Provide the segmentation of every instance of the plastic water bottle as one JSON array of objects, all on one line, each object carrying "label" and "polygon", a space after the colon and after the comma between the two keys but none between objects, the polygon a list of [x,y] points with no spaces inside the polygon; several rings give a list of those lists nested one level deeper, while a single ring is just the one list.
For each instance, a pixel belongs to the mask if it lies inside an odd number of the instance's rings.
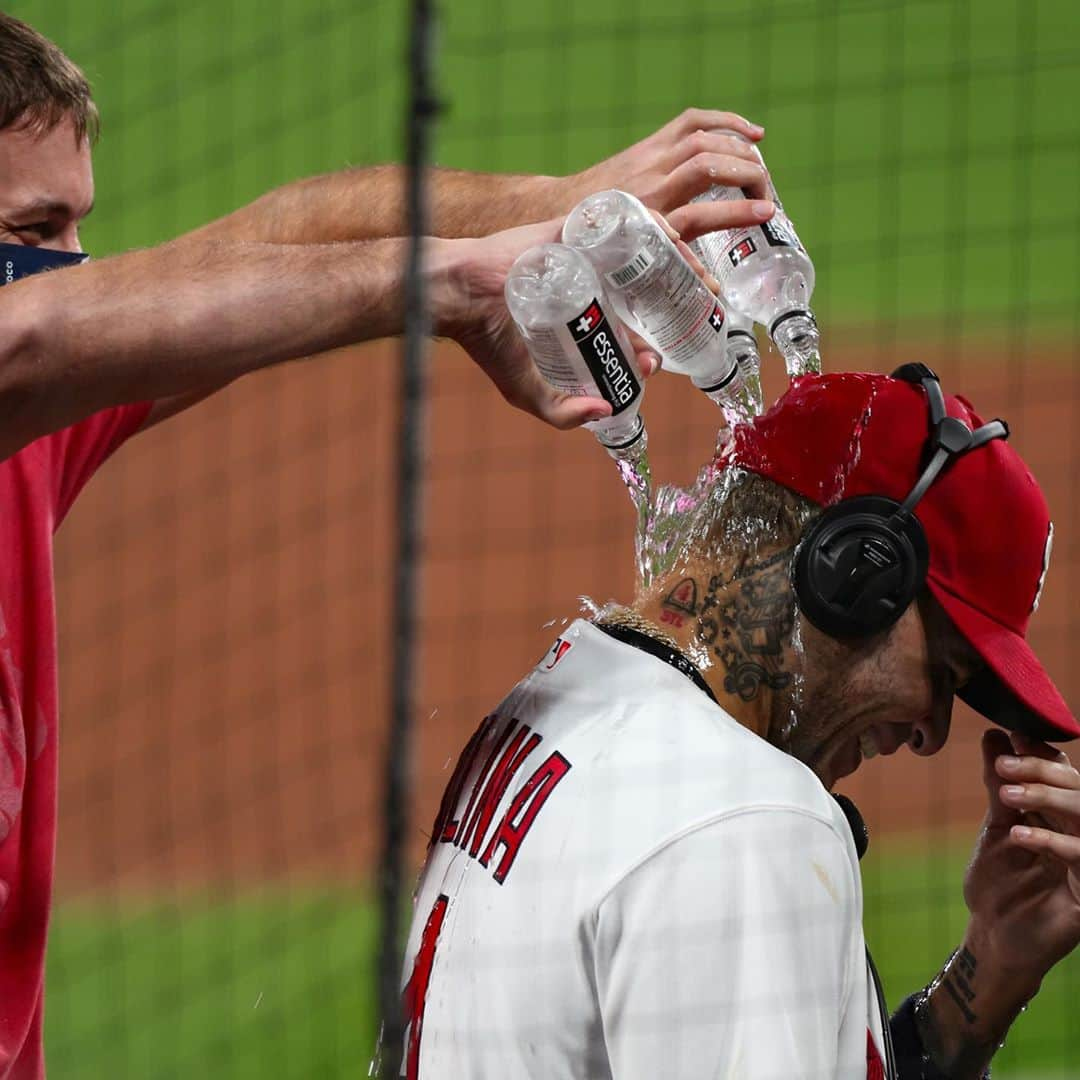
[{"label": "plastic water bottle", "polygon": [[643,204],[630,194],[612,189],[587,197],[570,214],[563,225],[563,242],[586,255],[606,281],[620,314],[637,323],[644,335],[662,355],[665,369],[686,375],[723,409],[728,425],[744,421],[752,415],[737,363],[727,355],[725,310]]},{"label": "plastic water bottle", "polygon": [[551,243],[531,248],[516,259],[506,279],[505,294],[508,307],[539,371],[550,385],[568,394],[602,398],[612,405],[612,416],[585,424],[614,458],[621,458],[639,450],[647,438],[639,411],[643,389],[634,358],[634,351],[620,322],[610,314],[610,304],[594,268],[584,256],[566,245]]},{"label": "plastic water bottle", "polygon": [[733,358],[737,364],[745,387],[747,400],[751,403],[755,414],[761,414],[764,406],[760,375],[760,361],[758,345],[754,330],[754,322],[729,307],[727,311],[727,349],[729,357]]},{"label": "plastic water bottle", "polygon": [[[810,304],[815,282],[814,267],[780,201],[770,177],[767,181],[768,196],[777,207],[773,218],[759,225],[737,227],[705,235],[695,241],[696,249],[705,266],[720,282],[728,308],[765,326],[784,359],[790,376],[820,370],[820,335]],[[748,196],[739,189],[714,186],[694,201],[738,200]],[[738,133],[726,131],[748,143],[763,165],[759,149]]]}]

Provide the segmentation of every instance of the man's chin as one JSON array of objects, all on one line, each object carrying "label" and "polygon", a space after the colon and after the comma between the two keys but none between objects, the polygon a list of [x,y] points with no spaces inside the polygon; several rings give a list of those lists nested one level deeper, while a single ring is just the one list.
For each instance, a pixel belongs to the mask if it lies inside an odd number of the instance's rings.
[{"label": "man's chin", "polygon": [[832,789],[839,780],[854,773],[861,764],[863,759],[857,739],[849,739],[840,745],[823,761],[819,763],[815,770],[828,790]]}]

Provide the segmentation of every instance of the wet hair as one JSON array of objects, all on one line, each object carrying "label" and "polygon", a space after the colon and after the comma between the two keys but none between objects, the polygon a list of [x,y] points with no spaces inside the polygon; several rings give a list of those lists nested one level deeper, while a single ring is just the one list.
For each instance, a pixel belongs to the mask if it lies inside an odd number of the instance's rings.
[{"label": "wet hair", "polygon": [[95,142],[99,129],[98,111],[92,99],[89,83],[81,70],[53,43],[25,23],[0,11],[0,131],[17,126],[44,135],[68,118],[72,120],[78,142],[85,138]]},{"label": "wet hair", "polygon": [[822,508],[810,500],[771,480],[754,473],[742,470],[729,470],[724,482],[717,485],[697,534],[689,546],[690,554],[707,560],[721,558],[733,568],[754,560],[763,553],[792,549],[798,544],[808,523],[821,515]]}]

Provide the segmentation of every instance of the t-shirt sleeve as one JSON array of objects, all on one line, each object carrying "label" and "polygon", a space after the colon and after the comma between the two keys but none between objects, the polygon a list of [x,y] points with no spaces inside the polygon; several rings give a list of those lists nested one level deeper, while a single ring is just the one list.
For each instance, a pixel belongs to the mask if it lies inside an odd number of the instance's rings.
[{"label": "t-shirt sleeve", "polygon": [[79,493],[94,473],[115,450],[140,429],[150,412],[153,403],[146,402],[110,408],[97,413],[48,437],[51,447],[55,500],[55,521],[57,525],[63,519]]},{"label": "t-shirt sleeve", "polygon": [[595,970],[604,1035],[614,1080],[698,1080],[702,1077],[778,1080],[835,1077],[839,1032],[851,984],[852,950],[859,947],[859,902],[853,867],[843,841],[830,825],[814,817],[787,810],[755,810],[715,821],[668,844],[633,870],[601,901],[596,912]]}]

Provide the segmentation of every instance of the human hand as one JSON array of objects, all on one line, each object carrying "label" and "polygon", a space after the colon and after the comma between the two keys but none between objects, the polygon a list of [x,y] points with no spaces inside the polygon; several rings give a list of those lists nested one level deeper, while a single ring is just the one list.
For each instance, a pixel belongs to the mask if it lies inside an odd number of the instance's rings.
[{"label": "human hand", "polygon": [[964,896],[972,916],[972,932],[983,940],[988,959],[1032,992],[1046,972],[1080,943],[1080,775],[1065,753],[1045,743],[1014,733],[992,730],[985,733],[982,743],[984,780],[989,794],[989,806],[964,883]]},{"label": "human hand", "polygon": [[987,731],[982,738],[983,776],[990,802],[964,882],[964,898],[972,915],[962,943],[928,991],[916,1014],[922,1042],[940,1071],[959,1080],[981,1077],[1022,1007],[1036,994],[1047,971],[1080,942],[1080,775],[1065,754],[1037,740],[995,729]]},{"label": "human hand", "polygon": [[[566,213],[588,194],[615,187],[636,195],[644,204],[662,213],[687,241],[708,232],[739,226],[756,225],[770,218],[775,210],[766,190],[766,172],[753,148],[741,139],[721,132],[736,131],[755,143],[762,138],[765,130],[733,112],[689,108],[652,134],[619,153],[576,174],[554,180],[554,198],[550,205],[552,213]],[[692,199],[714,185],[743,188],[751,199],[690,204]]]},{"label": "human hand", "polygon": [[[562,219],[506,230],[480,239],[432,241],[431,272],[435,332],[458,342],[489,377],[509,403],[560,429],[569,429],[611,415],[611,404],[598,397],[574,396],[555,389],[541,377],[507,308],[504,292],[507,275],[516,258],[534,245],[560,241]],[[646,378],[659,369],[661,359],[643,338],[627,328],[641,375]],[[682,243],[683,254],[691,254]],[[693,260],[700,274],[701,264]]]}]

